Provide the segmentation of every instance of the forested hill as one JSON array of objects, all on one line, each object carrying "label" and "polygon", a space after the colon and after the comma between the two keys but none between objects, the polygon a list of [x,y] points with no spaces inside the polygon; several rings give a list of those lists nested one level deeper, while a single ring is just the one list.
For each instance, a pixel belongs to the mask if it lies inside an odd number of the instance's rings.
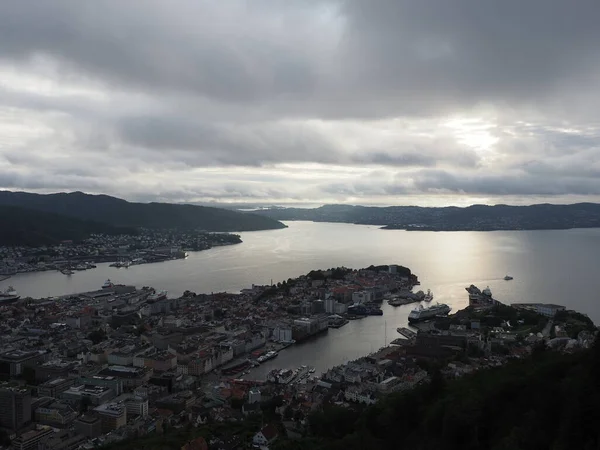
[{"label": "forested hill", "polygon": [[530,358],[447,382],[440,377],[434,377],[431,383],[403,393],[393,394],[361,412],[335,407],[309,416],[311,435],[296,441],[281,440],[272,450],[366,450],[371,449],[442,450],[446,449],[477,450],[544,450],[597,449],[600,445],[600,348],[597,341],[595,347],[589,351],[568,355],[540,349]]},{"label": "forested hill", "polygon": [[155,228],[172,228],[199,229],[216,232],[235,231],[248,231],[284,228],[283,224],[271,218],[258,215],[216,208],[191,205],[160,203],[135,203],[104,195],[91,195],[79,192],[50,194],[45,195],[21,192],[0,191],[0,205],[21,207],[45,212],[58,214],[79,219],[105,223],[116,226]]},{"label": "forested hill", "polygon": [[586,203],[568,205],[543,204],[524,206],[494,205],[473,205],[465,208],[453,207],[427,207],[407,206],[373,207],[345,205],[327,205],[317,208],[308,209],[296,208],[273,208],[256,211],[256,213],[279,220],[307,220],[321,222],[336,222],[378,225],[384,226],[389,229],[430,230],[434,231],[505,230],[560,229],[600,227],[600,204]]},{"label": "forested hill", "polygon": [[0,206],[0,246],[35,246],[56,244],[65,240],[78,241],[87,238],[91,234],[135,234],[136,230],[132,228],[118,227],[101,223],[80,220],[56,214],[10,206]]}]

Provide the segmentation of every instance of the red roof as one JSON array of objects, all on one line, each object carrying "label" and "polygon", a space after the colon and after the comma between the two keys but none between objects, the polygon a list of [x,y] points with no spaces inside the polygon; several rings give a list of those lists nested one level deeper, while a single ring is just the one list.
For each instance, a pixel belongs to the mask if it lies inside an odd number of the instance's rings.
[{"label": "red roof", "polygon": [[275,426],[271,424],[267,425],[261,429],[261,432],[268,441],[270,441],[278,436],[278,432]]},{"label": "red roof", "polygon": [[208,450],[208,446],[204,438],[202,437],[198,437],[198,438],[191,441],[187,443],[183,446],[182,445],[181,450]]}]

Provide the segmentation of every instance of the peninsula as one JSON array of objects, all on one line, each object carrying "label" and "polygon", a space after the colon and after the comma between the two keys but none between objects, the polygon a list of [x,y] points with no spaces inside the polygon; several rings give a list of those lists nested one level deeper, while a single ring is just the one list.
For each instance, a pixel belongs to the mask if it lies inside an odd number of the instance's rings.
[{"label": "peninsula", "polygon": [[[378,303],[418,284],[418,278],[407,268],[399,265],[377,265],[358,270],[343,267],[312,271],[300,277],[264,286],[255,285],[238,293],[196,294],[188,291],[176,299],[157,289],[105,283],[99,290],[51,299],[15,299],[0,304],[0,313],[7,319],[0,324],[0,398],[7,407],[1,418],[0,444],[26,449],[41,441],[46,448],[60,450],[65,443],[87,447],[168,449],[273,447],[306,449],[389,448],[573,448],[583,448],[598,435],[595,426],[588,427],[579,412],[594,417],[600,347],[594,343],[597,330],[588,317],[558,305],[532,304],[504,305],[493,297],[490,290],[467,286],[468,307],[448,317],[433,317],[412,330],[401,326],[398,331],[408,337],[367,355],[317,373],[313,366],[277,367],[277,356],[306,338],[336,328],[339,318],[351,318],[350,305]],[[252,370],[263,364],[272,364],[267,379],[253,377]]]}]

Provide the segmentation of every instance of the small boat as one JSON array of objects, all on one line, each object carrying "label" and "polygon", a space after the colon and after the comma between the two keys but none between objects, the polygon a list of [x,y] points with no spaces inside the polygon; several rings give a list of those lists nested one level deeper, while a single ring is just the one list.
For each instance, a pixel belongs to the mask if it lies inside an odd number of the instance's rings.
[{"label": "small boat", "polygon": [[428,289],[427,293],[424,298],[423,301],[429,302],[433,300],[433,294],[430,289],[429,291]]},{"label": "small boat", "polygon": [[504,278],[504,280],[509,281],[509,280],[513,280],[513,277],[508,275],[507,274]]},{"label": "small boat", "polygon": [[0,291],[0,304],[8,304],[15,301],[19,299],[20,297],[16,290],[11,286],[10,286],[4,291]]},{"label": "small boat", "polygon": [[60,273],[67,275],[72,275],[74,272],[69,269],[64,269],[60,271],[62,272]]}]

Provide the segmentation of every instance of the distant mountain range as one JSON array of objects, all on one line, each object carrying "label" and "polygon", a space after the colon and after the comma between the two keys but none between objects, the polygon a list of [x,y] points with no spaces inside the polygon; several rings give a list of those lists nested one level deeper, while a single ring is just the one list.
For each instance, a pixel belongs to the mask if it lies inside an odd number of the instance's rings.
[{"label": "distant mountain range", "polygon": [[562,229],[600,227],[600,204],[586,203],[568,205],[541,204],[525,206],[493,205],[495,206],[475,205],[463,208],[455,207],[427,207],[407,206],[373,207],[345,205],[327,205],[314,209],[291,208],[272,208],[255,211],[255,213],[278,220],[305,220],[319,222],[337,222],[374,225],[379,225],[387,229],[397,229],[439,231],[482,231],[505,230]]},{"label": "distant mountain range", "polygon": [[[178,204],[158,203],[133,203],[117,198],[104,195],[91,195],[80,192],[49,194],[45,195],[21,192],[0,191],[0,207],[9,207],[18,208],[13,210],[7,209],[2,211],[4,231],[11,229],[10,234],[15,239],[22,233],[29,232],[33,235],[44,236],[50,240],[76,239],[81,236],[98,231],[110,233],[121,232],[120,227],[131,229],[139,228],[186,229],[198,229],[214,232],[247,231],[264,230],[284,228],[285,225],[271,218],[255,214],[210,207]],[[61,229],[68,233],[56,233]]]},{"label": "distant mountain range", "polygon": [[106,234],[110,235],[125,234],[136,234],[135,228],[117,227],[102,223],[80,220],[56,214],[11,206],[0,205],[0,246],[36,246],[56,244],[66,240],[78,241],[87,238],[91,234]]}]

